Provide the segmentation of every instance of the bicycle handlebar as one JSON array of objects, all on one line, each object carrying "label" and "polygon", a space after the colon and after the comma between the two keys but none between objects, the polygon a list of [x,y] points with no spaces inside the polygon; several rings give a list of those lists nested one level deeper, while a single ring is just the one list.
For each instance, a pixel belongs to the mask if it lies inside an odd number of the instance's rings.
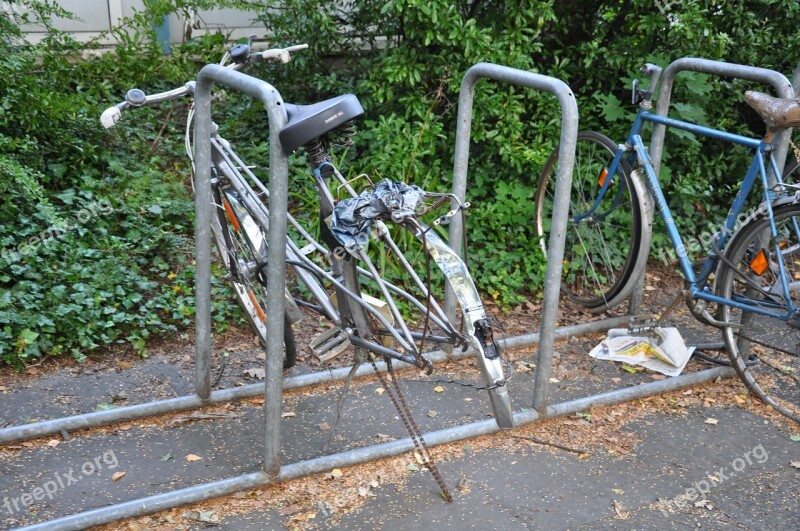
[{"label": "bicycle handlebar", "polygon": [[[134,108],[155,104],[182,97],[188,94],[194,94],[195,81],[189,81],[182,87],[147,96],[141,89],[132,89],[127,92],[125,101],[108,108],[100,115],[100,121],[104,128],[111,128],[120,120],[122,111]],[[245,62],[231,63],[225,67],[234,70],[240,70],[258,60],[264,61],[275,60],[285,64],[291,60],[291,53],[308,48],[307,43],[283,48],[269,49],[262,52],[250,54]]]}]

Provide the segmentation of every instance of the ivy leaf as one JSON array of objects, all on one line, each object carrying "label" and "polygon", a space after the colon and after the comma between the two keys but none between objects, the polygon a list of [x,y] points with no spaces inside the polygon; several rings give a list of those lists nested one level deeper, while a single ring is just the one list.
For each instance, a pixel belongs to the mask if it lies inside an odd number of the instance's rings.
[{"label": "ivy leaf", "polygon": [[627,113],[621,104],[620,100],[611,94],[607,94],[605,95],[597,95],[596,98],[600,104],[600,109],[603,116],[607,121],[612,122],[619,121],[625,119],[627,115]]}]

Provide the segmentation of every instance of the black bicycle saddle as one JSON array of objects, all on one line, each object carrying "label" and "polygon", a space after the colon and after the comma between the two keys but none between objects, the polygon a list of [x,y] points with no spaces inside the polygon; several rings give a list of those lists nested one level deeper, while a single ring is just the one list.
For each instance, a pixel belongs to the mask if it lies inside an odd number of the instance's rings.
[{"label": "black bicycle saddle", "polygon": [[364,111],[357,97],[352,94],[347,94],[309,105],[285,104],[289,122],[279,131],[279,137],[284,150],[288,154],[316,138],[363,114]]}]

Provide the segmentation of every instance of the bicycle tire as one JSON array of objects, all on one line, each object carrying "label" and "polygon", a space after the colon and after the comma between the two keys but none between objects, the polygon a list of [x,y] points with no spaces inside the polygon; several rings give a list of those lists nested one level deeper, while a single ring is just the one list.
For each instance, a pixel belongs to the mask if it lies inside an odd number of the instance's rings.
[{"label": "bicycle tire", "polygon": [[[600,184],[619,147],[605,135],[590,131],[578,132],[570,200],[569,224],[566,235],[561,288],[561,292],[571,300],[591,310],[601,311],[619,305],[631,292],[635,283],[630,281],[642,243],[644,225],[642,201],[632,180],[630,163],[624,159],[620,162],[618,174],[622,177],[610,185],[597,211],[605,217],[575,222],[575,218],[582,212],[587,212],[596,199]],[[557,146],[547,161],[537,183],[534,230],[545,257],[547,253],[553,194],[559,151]]]},{"label": "bicycle tire", "polygon": [[[779,248],[786,272],[792,309],[800,305],[800,210],[800,204],[793,203],[774,207],[774,220],[779,238],[773,239],[770,227],[770,218],[763,214],[745,223],[732,237],[717,271],[716,292],[719,296],[764,308],[787,303],[780,277],[775,252]],[[722,327],[723,339],[733,366],[747,387],[764,402],[791,419],[800,423],[800,328],[796,322],[785,322],[751,311],[741,310],[728,305],[719,305],[718,318],[728,325]]]},{"label": "bicycle tire", "polygon": [[[268,316],[266,301],[267,292],[264,267],[267,257],[266,243],[268,230],[260,226],[239,199],[235,191],[231,189],[215,190],[218,227],[213,230],[218,251],[227,270],[239,304],[242,308],[251,327],[258,337],[262,347],[266,349],[266,324]],[[291,318],[288,312],[284,312],[284,370],[293,367],[297,360],[297,350]]]}]

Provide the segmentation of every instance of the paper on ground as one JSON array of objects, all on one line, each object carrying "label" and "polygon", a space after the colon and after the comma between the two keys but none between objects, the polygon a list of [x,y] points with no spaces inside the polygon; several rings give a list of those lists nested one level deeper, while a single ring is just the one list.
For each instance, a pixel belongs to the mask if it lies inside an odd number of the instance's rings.
[{"label": "paper on ground", "polygon": [[687,348],[684,341],[677,328],[663,328],[655,327],[649,336],[630,336],[628,329],[611,329],[608,333],[608,337],[604,340],[591,351],[589,355],[597,359],[619,361],[634,365],[638,365],[669,376],[677,376],[681,373],[695,348]]}]

